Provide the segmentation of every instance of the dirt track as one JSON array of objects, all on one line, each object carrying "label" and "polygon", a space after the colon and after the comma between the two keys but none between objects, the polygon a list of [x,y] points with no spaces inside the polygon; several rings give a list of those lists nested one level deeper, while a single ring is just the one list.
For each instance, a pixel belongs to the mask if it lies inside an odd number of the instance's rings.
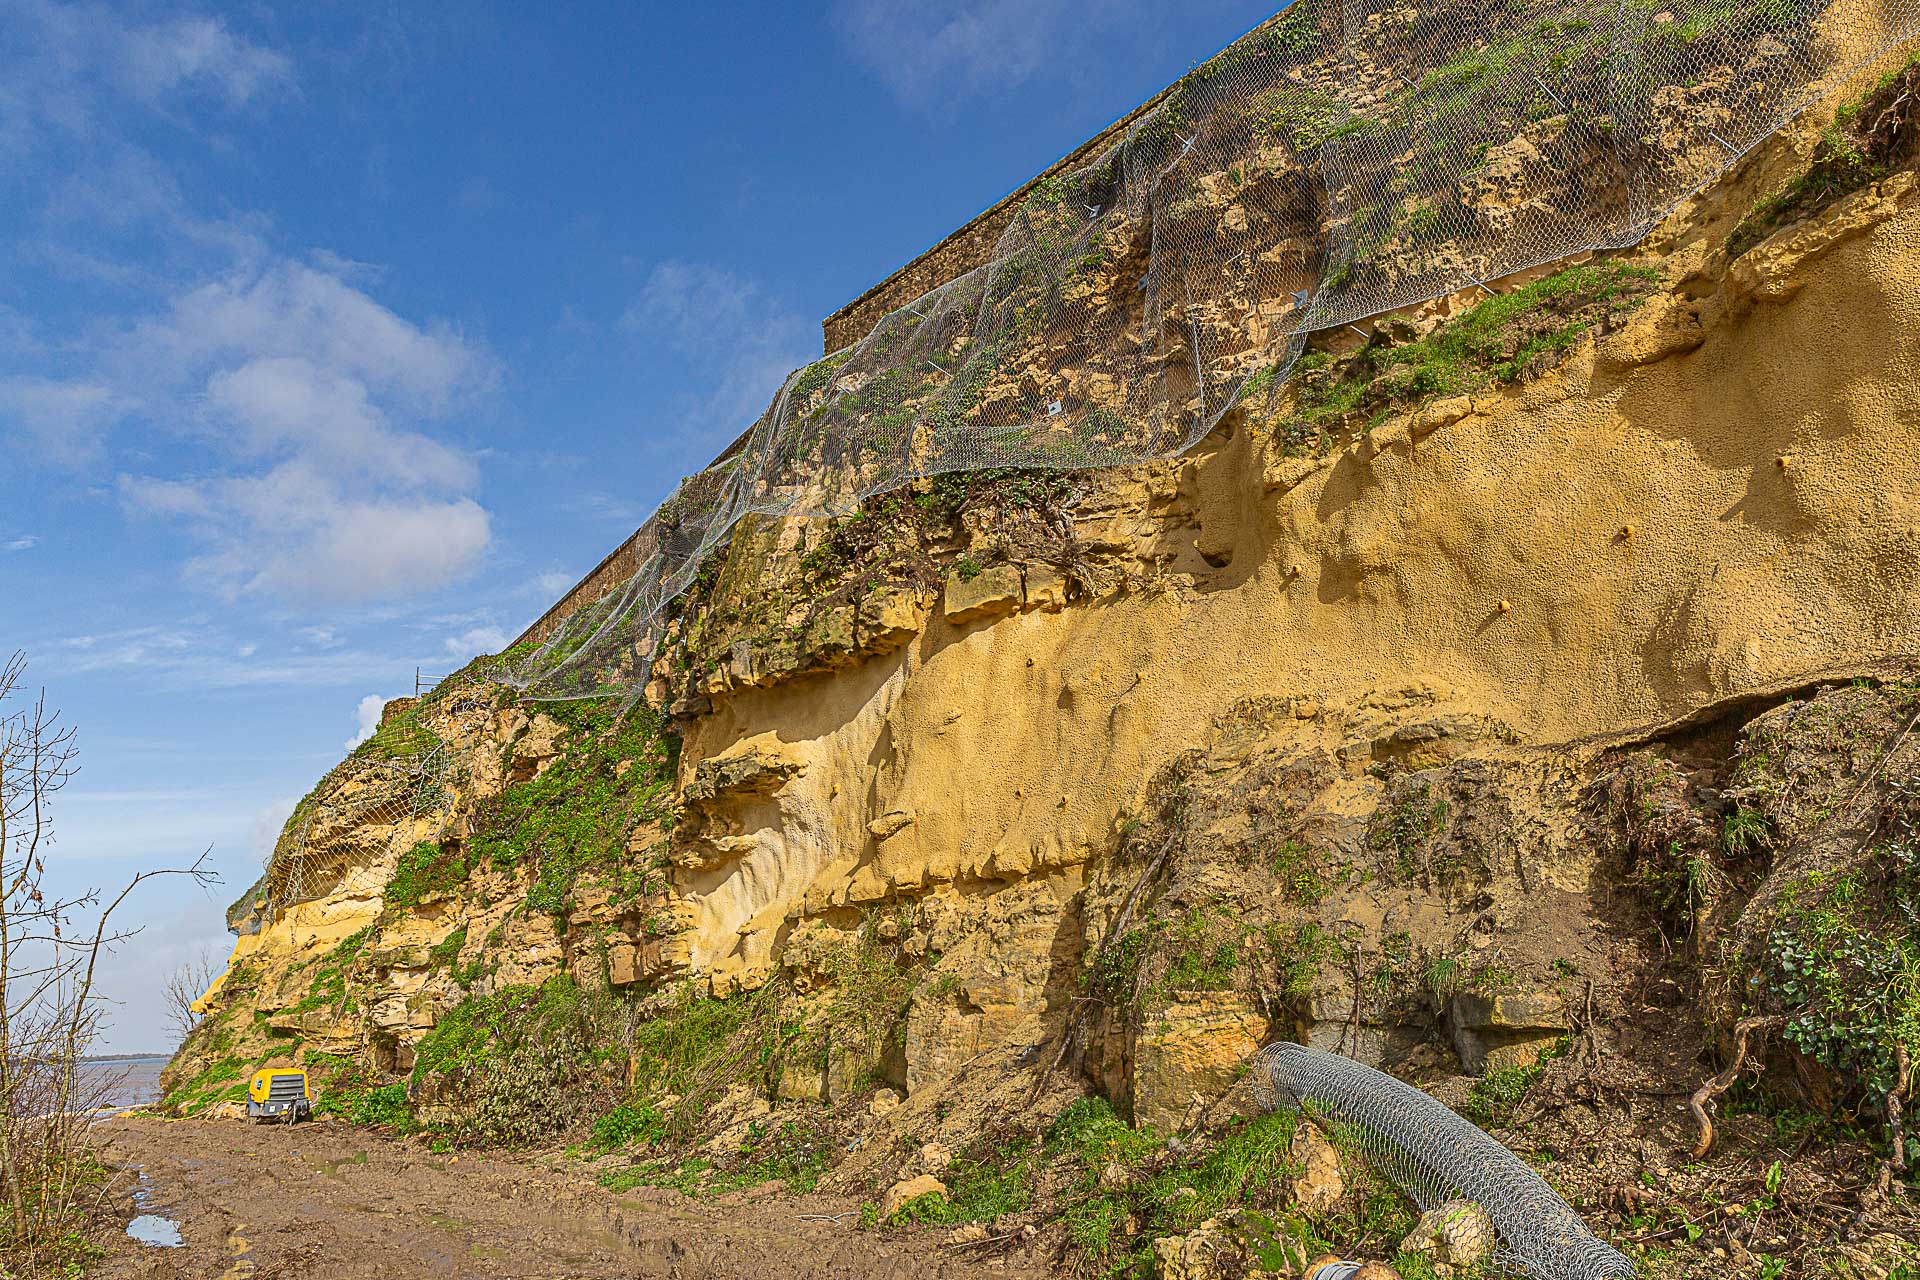
[{"label": "dirt track", "polygon": [[[940,1233],[888,1240],[854,1230],[859,1205],[823,1197],[794,1198],[768,1188],[701,1202],[649,1188],[613,1196],[579,1177],[509,1160],[438,1155],[343,1125],[261,1126],[235,1120],[174,1122],[122,1117],[105,1125],[113,1155],[140,1174],[147,1201],[135,1210],[176,1220],[183,1247],[158,1249],[122,1239],[97,1274],[105,1280],[276,1280],[441,1277],[671,1277],[682,1280],[728,1277],[936,1277],[946,1279],[1033,1274],[952,1257],[939,1247]],[[806,1215],[847,1215],[836,1221],[808,1220]]]}]

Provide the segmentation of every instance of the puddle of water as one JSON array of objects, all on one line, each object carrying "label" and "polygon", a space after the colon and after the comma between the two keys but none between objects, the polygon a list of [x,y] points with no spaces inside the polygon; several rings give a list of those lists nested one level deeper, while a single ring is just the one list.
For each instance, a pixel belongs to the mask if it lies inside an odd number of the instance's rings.
[{"label": "puddle of water", "polygon": [[145,1213],[129,1222],[125,1234],[144,1245],[163,1248],[178,1248],[183,1246],[183,1240],[178,1223],[171,1219]]},{"label": "puddle of water", "polygon": [[353,1156],[334,1160],[317,1160],[310,1165],[315,1171],[337,1180],[345,1181],[344,1169],[351,1166],[363,1166],[369,1163],[368,1152],[360,1151]]}]

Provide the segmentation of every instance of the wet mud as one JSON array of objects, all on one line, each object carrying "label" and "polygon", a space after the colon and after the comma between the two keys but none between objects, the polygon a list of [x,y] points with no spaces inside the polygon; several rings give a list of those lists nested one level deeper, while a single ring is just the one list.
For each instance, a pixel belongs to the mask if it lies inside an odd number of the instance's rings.
[{"label": "wet mud", "polygon": [[941,1280],[1032,1275],[1009,1266],[973,1262],[942,1247],[940,1233],[884,1237],[857,1230],[859,1203],[828,1197],[789,1197],[776,1186],[700,1201],[650,1187],[615,1195],[587,1178],[524,1161],[469,1154],[445,1155],[339,1123],[256,1126],[243,1120],[167,1121],[135,1114],[103,1123],[110,1156],[127,1170],[126,1217],[146,1240],[122,1235],[96,1274],[102,1280],[266,1280],[320,1277],[355,1280],[413,1277],[539,1278],[656,1277],[690,1280],[724,1277],[932,1277]]}]

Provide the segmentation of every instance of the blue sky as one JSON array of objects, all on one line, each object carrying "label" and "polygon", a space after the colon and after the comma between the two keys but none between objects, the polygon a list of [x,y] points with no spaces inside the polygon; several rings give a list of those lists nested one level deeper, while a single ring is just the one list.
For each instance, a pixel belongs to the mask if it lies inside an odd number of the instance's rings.
[{"label": "blue sky", "polygon": [[167,1047],[155,994],[162,976],[199,949],[226,952],[220,909],[254,878],[283,817],[384,699],[505,643],[759,411],[786,372],[821,352],[819,320],[1273,11],[1247,0],[826,0],[804,3],[187,5],[0,0],[0,648],[27,650],[34,679],[80,728],[84,770],[59,804],[58,883],[104,885],[209,847],[228,884],[211,894],[163,886],[134,906],[145,932],[110,964],[114,1049]]}]

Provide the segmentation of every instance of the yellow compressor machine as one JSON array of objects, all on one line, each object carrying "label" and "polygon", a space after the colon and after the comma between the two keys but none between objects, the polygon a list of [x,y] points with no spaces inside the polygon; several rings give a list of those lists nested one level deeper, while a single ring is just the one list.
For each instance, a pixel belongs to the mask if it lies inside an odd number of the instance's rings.
[{"label": "yellow compressor machine", "polygon": [[293,1123],[312,1114],[306,1071],[295,1068],[264,1068],[254,1073],[249,1083],[247,1114],[256,1119]]}]

